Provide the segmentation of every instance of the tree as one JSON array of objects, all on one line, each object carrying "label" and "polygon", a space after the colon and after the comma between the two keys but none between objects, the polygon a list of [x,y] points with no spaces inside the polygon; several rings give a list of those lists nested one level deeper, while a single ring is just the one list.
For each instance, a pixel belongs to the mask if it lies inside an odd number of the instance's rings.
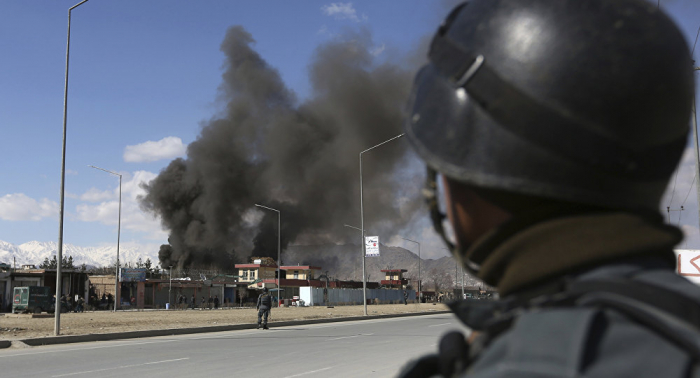
[{"label": "tree", "polygon": [[53,255],[53,257],[51,261],[47,256],[44,260],[40,265],[39,267],[42,269],[56,269],[57,265],[56,255]]},{"label": "tree", "polygon": [[[44,261],[40,264],[39,268],[44,269],[57,269],[57,258],[55,254],[50,261],[48,257],[44,259]],[[72,256],[62,257],[62,263],[61,265],[62,269],[75,269],[75,268]]]},{"label": "tree", "polygon": [[148,259],[143,263],[143,266],[146,270],[147,275],[151,276],[152,275],[154,270],[152,266],[152,262],[151,262],[150,258],[146,258]]},{"label": "tree", "polygon": [[437,293],[443,288],[449,287],[452,283],[451,280],[451,276],[440,270],[435,268],[430,270],[428,274],[427,283],[431,285],[434,291]]},{"label": "tree", "polygon": [[62,265],[61,263],[62,269],[75,269],[72,256],[69,255],[67,258],[65,255],[62,259]]}]

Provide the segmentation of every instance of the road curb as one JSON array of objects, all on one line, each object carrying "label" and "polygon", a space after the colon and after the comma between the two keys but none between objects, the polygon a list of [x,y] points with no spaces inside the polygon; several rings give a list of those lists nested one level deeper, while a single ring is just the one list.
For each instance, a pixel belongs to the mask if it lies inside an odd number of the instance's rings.
[{"label": "road curb", "polygon": [[[152,330],[83,335],[57,336],[41,338],[26,339],[18,340],[30,346],[37,346],[61,344],[100,341],[104,341],[150,337],[179,335],[203,333],[250,329],[256,329],[256,324],[251,323],[247,324],[239,324],[220,326]],[[443,314],[451,313],[451,311],[430,311],[428,312],[394,314],[346,317],[315,319],[275,322],[269,324],[275,327],[329,323],[353,321],[416,316]],[[0,349],[11,347],[11,341],[0,341]]]}]

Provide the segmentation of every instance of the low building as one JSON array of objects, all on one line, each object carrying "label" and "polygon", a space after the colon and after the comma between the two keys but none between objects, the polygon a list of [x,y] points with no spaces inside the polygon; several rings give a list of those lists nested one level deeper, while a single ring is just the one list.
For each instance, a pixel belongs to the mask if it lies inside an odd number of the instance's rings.
[{"label": "low building", "polygon": [[[15,287],[32,286],[45,286],[50,287],[52,293],[56,293],[56,269],[37,269],[34,265],[29,265],[24,269],[14,269],[4,270],[0,272],[0,311],[11,311],[11,298]],[[74,300],[76,295],[86,298],[89,292],[89,278],[87,273],[81,270],[75,269],[62,269],[62,277],[61,294],[69,297],[71,301]]]},{"label": "low building", "polygon": [[385,273],[385,279],[380,281],[380,284],[385,287],[401,289],[405,289],[407,284],[408,284],[408,280],[403,277],[403,273],[408,271],[405,269],[384,269],[380,271]]},{"label": "low building", "polygon": [[273,280],[277,278],[277,264],[265,263],[259,260],[255,260],[254,263],[246,264],[235,264],[235,268],[238,273],[238,282],[247,282],[252,284],[261,280],[267,280],[271,279]]},{"label": "low building", "polygon": [[279,270],[284,271],[284,278],[292,279],[297,280],[312,280],[318,277],[316,273],[321,271],[321,267],[305,265],[305,266],[298,265],[296,266],[281,266]]}]

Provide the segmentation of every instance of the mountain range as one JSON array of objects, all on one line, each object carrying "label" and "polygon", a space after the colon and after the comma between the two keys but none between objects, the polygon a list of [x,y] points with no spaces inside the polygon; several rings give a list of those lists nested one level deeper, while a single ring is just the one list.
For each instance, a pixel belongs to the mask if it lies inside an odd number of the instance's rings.
[{"label": "mountain range", "polygon": [[[327,244],[325,245],[289,245],[282,255],[282,265],[310,265],[318,267],[332,279],[361,281],[362,267],[360,246],[351,244]],[[381,269],[405,269],[404,277],[413,280],[418,280],[419,259],[416,254],[403,248],[380,244],[380,257],[366,257],[366,270],[368,281],[379,281],[385,279]],[[46,258],[51,259],[57,252],[57,243],[33,241],[16,245],[0,240],[0,263],[14,264],[18,267],[27,264],[40,265]],[[441,287],[461,286],[462,280],[461,270],[456,268],[454,259],[448,256],[437,259],[420,259],[420,277],[424,284],[424,290],[434,287],[436,283]],[[63,257],[72,256],[75,267],[84,264],[93,267],[100,267],[113,265],[116,259],[116,246],[90,247],[83,247],[63,243]],[[158,249],[129,245],[120,247],[120,263],[124,264],[128,262],[134,263],[140,258],[144,261],[149,258],[155,267],[158,263]],[[464,278],[465,286],[477,286],[482,285],[479,280],[465,273]]]},{"label": "mountain range", "polygon": [[[40,265],[46,257],[50,259],[57,253],[58,245],[56,242],[45,242],[33,241],[17,245],[0,240],[0,263],[14,264],[18,267],[27,264]],[[108,266],[113,265],[116,260],[116,246],[90,247],[82,247],[64,243],[62,252],[64,257],[72,256],[75,267],[83,264],[94,267]],[[140,258],[144,261],[149,258],[155,266],[158,262],[158,250],[147,250],[143,247],[125,246],[120,246],[120,263],[135,262]]]}]

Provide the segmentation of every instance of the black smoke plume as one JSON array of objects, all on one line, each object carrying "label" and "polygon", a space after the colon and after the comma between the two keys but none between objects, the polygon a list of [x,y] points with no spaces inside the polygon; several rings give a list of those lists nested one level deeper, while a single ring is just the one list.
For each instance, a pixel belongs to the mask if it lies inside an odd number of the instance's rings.
[{"label": "black smoke plume", "polygon": [[[283,250],[289,243],[324,243],[350,240],[359,242],[360,233],[342,227],[347,223],[359,226],[359,152],[401,133],[404,107],[415,68],[378,61],[370,52],[372,41],[368,33],[362,32],[319,46],[309,69],[312,91],[307,101],[299,104],[293,92],[285,86],[276,70],[268,65],[254,49],[253,37],[240,26],[229,28],[221,47],[226,57],[220,95],[226,105],[224,112],[205,123],[197,140],[188,145],[187,158],[174,160],[155,179],[145,186],[147,193],[141,200],[142,207],[160,217],[169,234],[169,244],[162,247],[159,254],[161,266],[229,268],[233,262],[244,262],[251,256],[277,257],[277,213],[254,207],[258,203],[281,211],[281,245]],[[373,233],[395,231],[406,226],[421,205],[414,179],[418,173],[409,164],[407,142],[400,139],[363,155],[364,198],[366,229]]]}]

